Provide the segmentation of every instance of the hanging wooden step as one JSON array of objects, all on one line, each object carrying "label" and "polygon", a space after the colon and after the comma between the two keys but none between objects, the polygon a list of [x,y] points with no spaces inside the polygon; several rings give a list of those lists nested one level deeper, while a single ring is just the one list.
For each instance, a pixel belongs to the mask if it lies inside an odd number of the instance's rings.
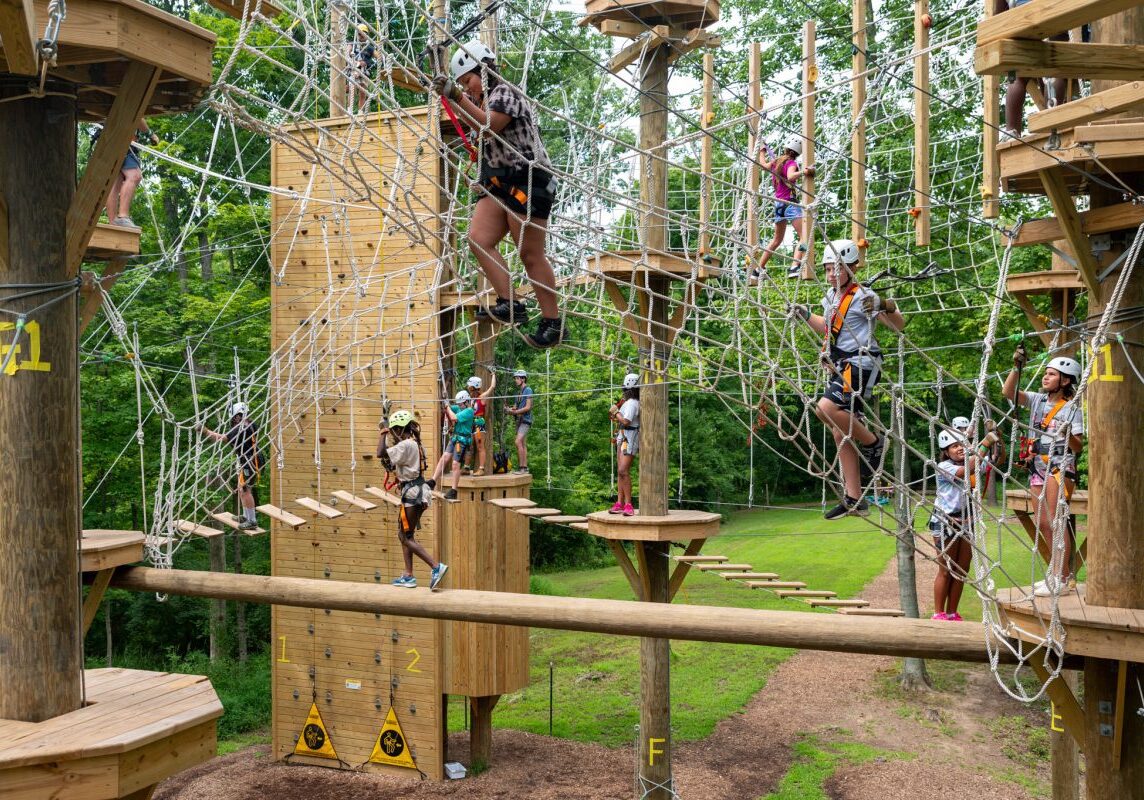
[{"label": "hanging wooden step", "polygon": [[265,504],[257,506],[256,510],[277,521],[295,530],[307,523],[307,520],[290,512],[270,504]]},{"label": "hanging wooden step", "polygon": [[523,508],[513,509],[518,513],[527,517],[548,517],[562,514],[561,509],[536,507]]},{"label": "hanging wooden step", "polygon": [[775,592],[780,598],[832,598],[837,596],[835,592],[827,590],[815,590],[799,588],[791,590],[780,590]]},{"label": "hanging wooden step", "polygon": [[729,580],[735,579],[740,580],[775,580],[779,578],[779,574],[767,572],[736,572],[723,572],[717,573],[722,577]]},{"label": "hanging wooden step", "polygon": [[336,490],[331,492],[331,495],[353,506],[366,511],[376,509],[377,504],[356,496],[350,492],[343,490]]},{"label": "hanging wooden step", "polygon": [[537,503],[527,498],[519,497],[510,497],[506,498],[492,498],[488,502],[500,508],[514,510],[537,507]]},{"label": "hanging wooden step", "polygon": [[743,563],[715,563],[713,564],[694,564],[694,568],[702,572],[717,571],[721,570],[730,572],[732,571],[742,573],[751,571],[755,568],[751,564]]},{"label": "hanging wooden step", "polygon": [[746,585],[753,589],[763,588],[772,590],[785,589],[801,589],[806,587],[805,582],[793,581],[744,581]]},{"label": "hanging wooden step", "polygon": [[869,602],[861,599],[836,599],[821,598],[807,600],[812,607],[843,608],[864,608],[869,606]]},{"label": "hanging wooden step", "polygon": [[580,515],[571,515],[557,514],[559,515],[548,516],[544,517],[544,521],[548,523],[570,525],[574,523],[587,523],[587,517]]},{"label": "hanging wooden step", "polygon": [[174,526],[178,531],[208,539],[223,535],[223,531],[206,526],[197,524],[186,520],[176,520]]},{"label": "hanging wooden step", "polygon": [[371,486],[368,486],[363,489],[363,493],[379,499],[391,505],[400,506],[401,502],[397,496],[380,488]]},{"label": "hanging wooden step", "polygon": [[569,525],[569,527],[579,530],[585,531],[589,531],[589,524],[586,522],[574,522]]},{"label": "hanging wooden step", "polygon": [[240,524],[241,520],[229,512],[219,512],[217,513],[211,513],[210,516],[226,526],[246,535],[252,536],[262,534],[267,532],[265,529],[257,528],[246,530],[240,528]]},{"label": "hanging wooden step", "polygon": [[720,555],[695,555],[693,556],[682,555],[673,557],[675,561],[691,564],[704,564],[721,563],[729,561],[728,557]]},{"label": "hanging wooden step", "polygon": [[144,541],[145,547],[156,549],[160,549],[165,547],[173,542],[173,537],[167,536],[162,536],[146,535]]},{"label": "hanging wooden step", "polygon": [[335,519],[345,515],[341,511],[308,497],[301,497],[294,500],[297,504],[322,516],[328,519]]},{"label": "hanging wooden step", "polygon": [[862,608],[840,608],[839,613],[847,615],[871,616],[886,617],[903,617],[905,613],[898,609],[886,608],[874,608],[864,607]]}]

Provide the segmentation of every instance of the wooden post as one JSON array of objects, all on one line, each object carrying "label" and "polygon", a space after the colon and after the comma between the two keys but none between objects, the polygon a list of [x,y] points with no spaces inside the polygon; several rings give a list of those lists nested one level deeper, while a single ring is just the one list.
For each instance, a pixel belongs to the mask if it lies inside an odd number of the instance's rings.
[{"label": "wooden post", "polygon": [[[713,140],[709,134],[703,138],[701,146],[701,165],[699,211],[700,221],[700,232],[698,253],[701,259],[706,261],[711,259],[711,243],[710,224],[713,159]],[[701,129],[706,130],[711,126],[714,120],[713,101],[713,74],[714,68],[713,53],[706,52],[703,61],[703,99],[701,123]]]},{"label": "wooden post", "polygon": [[852,38],[854,50],[852,61],[852,117],[853,125],[851,163],[851,209],[852,225],[851,238],[857,242],[866,236],[867,223],[866,202],[867,198],[866,167],[866,132],[865,105],[867,97],[867,81],[865,73],[867,68],[867,0],[852,0]]},{"label": "wooden post", "polygon": [[[1076,740],[1073,735],[1063,729],[1064,722],[1054,714],[1052,719],[1050,736],[1051,744],[1052,800],[1080,800],[1079,787],[1079,753]],[[1078,683],[1076,670],[1061,670],[1061,679],[1075,696]]]},{"label": "wooden post", "polygon": [[[482,391],[486,390],[491,384],[496,347],[500,326],[488,320],[478,320],[475,326],[476,339],[474,345],[476,361],[475,375],[482,380]],[[492,467],[491,459],[498,433],[494,426],[495,415],[493,411],[499,401],[503,405],[503,401],[492,400],[486,404],[484,442],[484,459],[480,460],[480,449],[474,459],[479,461],[478,466],[491,473]],[[503,387],[498,387],[498,392],[503,391]]]},{"label": "wooden post", "polygon": [[[640,677],[641,691],[639,765],[640,784],[638,796],[666,800],[673,798],[671,761],[672,751],[670,701],[670,640],[644,637],[640,641],[641,668]],[[654,603],[669,603],[669,542],[638,542],[641,573],[648,590],[646,601]]]},{"label": "wooden post", "polygon": [[[920,612],[917,590],[913,516],[906,491],[895,491],[894,498],[896,525],[896,563],[899,588],[899,603],[906,618],[920,618]],[[892,401],[892,428],[895,432],[893,464],[898,487],[909,486],[909,465],[905,445],[904,416],[902,412],[902,399],[896,391]],[[924,659],[908,657],[903,660],[900,685],[908,691],[919,691],[927,688],[931,685]]]},{"label": "wooden post", "polygon": [[347,67],[348,63],[347,24],[341,5],[337,2],[331,2],[329,6],[330,60],[330,94],[329,117],[345,116],[348,112],[347,99]]},{"label": "wooden post", "polygon": [[[216,661],[227,652],[226,616],[226,601],[219,599],[211,599],[208,613],[209,625],[209,657],[212,663]],[[211,572],[225,572],[226,568],[225,545],[225,535],[219,535],[208,538],[209,568]]]},{"label": "wooden post", "polygon": [[914,75],[913,79],[915,107],[914,124],[914,176],[915,240],[916,246],[930,246],[931,201],[930,158],[930,133],[929,129],[930,107],[930,61],[928,49],[930,45],[930,27],[929,0],[915,0],[915,19],[914,24],[915,42]]},{"label": "wooden post", "polygon": [[478,696],[469,698],[470,715],[470,767],[476,773],[483,771],[491,764],[492,745],[492,712],[499,699],[499,694],[490,696]]},{"label": "wooden post", "polygon": [[[807,20],[803,27],[803,107],[802,111],[803,163],[804,167],[815,166],[815,120],[816,86],[818,75],[818,69],[816,61],[816,24],[814,20]],[[805,176],[802,181],[802,201],[804,205],[804,226],[806,233],[806,251],[803,257],[801,279],[810,280],[815,277],[815,246],[814,212],[809,206],[815,196],[815,179],[810,176]]]},{"label": "wooden post", "polygon": [[[1144,413],[1144,384],[1134,379],[1122,349],[1115,345],[1115,336],[1123,334],[1130,350],[1138,347],[1140,333],[1127,322],[1114,321],[1108,331],[1112,368],[1102,362],[1099,378],[1092,380],[1087,391],[1090,502],[1086,602],[1092,605],[1144,609],[1144,505],[1126,483],[1130,470],[1144,458],[1144,438],[1139,435],[1139,421]],[[1117,696],[1118,662],[1087,657],[1084,669],[1086,793],[1090,800],[1115,797],[1119,800],[1144,800],[1144,718],[1134,713],[1138,700],[1124,714],[1127,698]],[[1093,43],[1144,45],[1144,9],[1136,9],[1092,22]],[[1144,270],[1137,264],[1119,305],[1123,310],[1144,304]],[[1092,209],[1115,204],[1122,199],[1113,191],[1092,191]],[[1121,173],[1120,177],[1137,193],[1144,189],[1144,175]],[[1109,289],[1099,298],[1089,297],[1089,316],[1102,314]],[[1137,665],[1129,670],[1128,683],[1134,687],[1136,679],[1144,681],[1144,671]],[[1110,724],[1114,729],[1118,713],[1124,722],[1120,737],[1105,735]],[[1113,87],[1115,82],[1093,81],[1094,93]],[[1105,284],[1110,287],[1121,274],[1117,270]]]},{"label": "wooden post", "polygon": [[748,163],[747,227],[746,235],[747,265],[748,273],[757,267],[760,258],[759,247],[759,192],[761,180],[761,170],[760,159],[766,158],[765,147],[760,140],[761,82],[761,46],[757,41],[749,44],[748,73],[748,99],[747,103],[749,139],[748,151],[750,159]]},{"label": "wooden post", "polygon": [[[0,319],[0,362],[9,354],[16,372],[0,373],[0,433],[6,465],[0,473],[0,587],[0,625],[4,666],[0,671],[0,719],[39,722],[79,708],[82,678],[78,541],[81,530],[79,500],[79,431],[76,341],[77,296],[55,290],[19,302],[13,310],[28,310],[54,297],[61,300],[34,313],[20,332],[11,316]],[[0,284],[59,284],[71,280],[66,257],[66,216],[76,186],[75,98],[50,95],[44,98],[13,99],[0,103],[0,203],[8,211],[0,226],[6,228],[8,247]]]},{"label": "wooden post", "polygon": [[[983,78],[983,111],[984,115],[983,136],[983,172],[982,179],[983,215],[984,219],[995,219],[999,216],[1000,168],[998,148],[1000,117],[1000,76],[986,74]],[[994,0],[984,0],[986,18],[993,15]]]}]

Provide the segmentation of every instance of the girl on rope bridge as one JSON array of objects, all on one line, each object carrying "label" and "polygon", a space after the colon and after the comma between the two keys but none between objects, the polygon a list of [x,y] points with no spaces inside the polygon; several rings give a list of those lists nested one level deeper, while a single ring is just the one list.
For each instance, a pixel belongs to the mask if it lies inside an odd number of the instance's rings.
[{"label": "girl on rope bridge", "polygon": [[376,451],[377,457],[393,470],[399,483],[401,504],[398,515],[398,536],[404,559],[404,573],[392,581],[392,585],[405,588],[414,588],[418,585],[413,573],[412,555],[416,555],[431,568],[429,589],[436,589],[448,568],[446,564],[434,559],[414,537],[420,526],[420,519],[431,502],[431,485],[424,480],[425,454],[420,437],[420,427],[408,410],[400,409],[379,424],[380,433]]},{"label": "girl on rope bridge", "polygon": [[934,510],[929,522],[937,555],[938,572],[934,584],[934,620],[963,621],[957,610],[972,557],[972,541],[967,518],[967,487],[972,485],[978,460],[986,460],[986,455],[999,438],[992,430],[984,437],[976,454],[966,457],[966,441],[961,434],[943,430],[936,437],[944,459],[937,464],[937,487]]},{"label": "girl on rope bridge", "polygon": [[249,418],[249,406],[243,402],[236,402],[231,406],[230,413],[231,426],[226,433],[215,432],[204,425],[199,426],[200,433],[213,441],[226,442],[234,449],[237,460],[237,493],[242,511],[242,516],[238,524],[239,530],[258,530],[254,491],[259,480],[262,463],[262,457],[257,445],[257,428]]},{"label": "girl on rope bridge", "polygon": [[800,139],[794,139],[785,146],[783,152],[768,162],[764,167],[770,172],[775,199],[774,220],[774,236],[760,258],[759,265],[750,272],[750,283],[757,283],[768,262],[784,241],[788,222],[792,224],[798,241],[793,262],[788,269],[787,278],[798,278],[801,274],[803,260],[808,250],[807,241],[806,219],[796,197],[797,183],[803,176],[814,177],[814,167],[810,166],[800,169],[797,160],[801,155],[803,146]]},{"label": "girl on rope bridge", "polygon": [[451,464],[451,487],[444,495],[447,500],[456,499],[462,464],[469,449],[472,445],[475,413],[471,405],[471,397],[467,391],[461,390],[455,397],[455,405],[450,406],[446,400],[445,414],[453,424],[453,434],[445,451],[437,464],[430,482],[430,487],[435,487],[443,475],[444,469]]},{"label": "girl on rope bridge", "polygon": [[477,376],[470,377],[466,384],[466,390],[473,396],[474,424],[474,430],[476,469],[472,471],[475,476],[481,476],[485,475],[487,421],[486,417],[487,405],[497,384],[495,371],[491,378],[489,387],[482,392],[483,380]]},{"label": "girl on rope bridge", "polygon": [[640,407],[639,394],[639,375],[629,372],[622,381],[623,394],[619,404],[613,404],[609,410],[609,416],[617,425],[619,429],[616,436],[617,454],[617,500],[608,513],[633,516],[631,466],[639,450]]},{"label": "girl on rope bridge", "polygon": [[545,254],[548,221],[557,188],[551,164],[540,134],[535,112],[528,98],[499,75],[494,52],[478,40],[459,47],[450,60],[451,79],[441,74],[433,79],[432,89],[456,104],[466,122],[479,131],[480,145],[479,199],[469,226],[470,248],[497,295],[494,306],[478,309],[477,317],[514,325],[528,321],[524,302],[510,299],[513,290],[509,270],[497,244],[510,233],[533,287],[542,316],[536,332],[524,336],[527,343],[544,349],[560,343],[563,333],[553,270]]},{"label": "girl on rope bridge", "polygon": [[1079,363],[1072,358],[1058,357],[1050,360],[1041,377],[1041,392],[1025,392],[1018,389],[1020,372],[1027,362],[1027,354],[1022,344],[1014,353],[1013,368],[1005,380],[1002,393],[1010,401],[1029,408],[1032,436],[1026,439],[1021,448],[1021,457],[1029,471],[1029,492],[1036,505],[1034,519],[1038,540],[1036,544],[1047,565],[1046,578],[1034,584],[1034,595],[1046,597],[1075,587],[1075,579],[1071,572],[1074,533],[1069,525],[1063,537],[1063,550],[1058,558],[1053,545],[1053,523],[1058,517],[1058,498],[1062,493],[1065,503],[1061,517],[1068,517],[1067,503],[1075,488],[1078,476],[1076,463],[1083,446],[1085,427],[1082,408],[1075,398],[1082,371]]},{"label": "girl on rope bridge", "polygon": [[843,498],[839,504],[825,512],[825,519],[836,519],[851,514],[863,514],[869,512],[862,488],[880,468],[885,440],[866,427],[864,411],[881,371],[882,354],[874,334],[877,321],[899,332],[905,326],[905,319],[893,300],[879,298],[874,291],[857,283],[855,273],[861,256],[857,246],[852,240],[835,240],[824,249],[823,266],[830,286],[823,299],[823,315],[812,314],[806,305],[791,305],[789,311],[807,321],[816,333],[824,337],[821,359],[831,376],[825,392],[815,407],[816,414],[830,430],[837,446],[844,484]]}]

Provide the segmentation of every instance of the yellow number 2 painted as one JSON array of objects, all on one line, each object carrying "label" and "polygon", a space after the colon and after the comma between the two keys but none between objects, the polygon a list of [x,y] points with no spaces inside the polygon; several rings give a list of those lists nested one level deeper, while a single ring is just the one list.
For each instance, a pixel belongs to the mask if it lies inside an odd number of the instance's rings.
[{"label": "yellow number 2 painted", "polygon": [[1124,378],[1123,374],[1118,374],[1113,371],[1111,344],[1104,344],[1099,351],[1103,356],[1103,371],[1096,352],[1093,353],[1094,360],[1092,374],[1093,378],[1101,381],[1116,382],[1123,382]]},{"label": "yellow number 2 painted", "polygon": [[649,737],[648,761],[649,766],[654,765],[654,760],[656,755],[662,755],[666,752],[662,749],[657,747],[657,744],[662,744],[667,740],[663,738]]},{"label": "yellow number 2 painted", "polygon": [[415,668],[415,666],[419,661],[421,657],[419,653],[414,647],[406,651],[406,654],[413,654],[414,658],[406,667],[407,671],[418,673],[423,672],[419,669]]},{"label": "yellow number 2 painted", "polygon": [[[0,363],[4,362],[7,358],[9,352],[14,346],[15,352],[5,371],[8,376],[14,375],[18,370],[41,372],[51,372],[51,364],[40,360],[41,351],[40,326],[37,321],[28,321],[24,327],[26,331],[29,359],[17,360],[24,354],[23,343],[0,343]],[[12,322],[0,322],[0,336],[6,332],[16,330],[16,324]]]}]

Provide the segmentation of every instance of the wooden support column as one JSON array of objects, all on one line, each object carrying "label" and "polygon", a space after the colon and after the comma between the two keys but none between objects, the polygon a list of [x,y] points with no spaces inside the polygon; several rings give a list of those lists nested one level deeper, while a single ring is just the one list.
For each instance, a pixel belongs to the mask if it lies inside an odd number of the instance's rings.
[{"label": "wooden support column", "polygon": [[765,145],[760,141],[761,114],[761,46],[757,41],[749,44],[748,71],[748,96],[747,105],[749,137],[748,150],[750,158],[748,163],[747,226],[746,240],[748,273],[759,265],[759,192],[761,181],[761,161],[767,157]]},{"label": "wooden support column", "polygon": [[914,92],[914,183],[915,241],[917,246],[930,246],[931,203],[930,155],[930,59],[928,49],[930,45],[929,12],[929,0],[914,0],[915,12],[914,26],[915,48],[913,76]]},{"label": "wooden support column", "polygon": [[[82,674],[78,547],[80,533],[79,432],[75,295],[36,312],[20,332],[8,316],[0,324],[0,359],[14,346],[15,373],[0,373],[0,431],[6,463],[0,474],[0,587],[0,622],[4,667],[0,672],[0,719],[39,722],[79,708]],[[67,255],[67,215],[75,188],[76,152],[76,106],[72,97],[52,96],[0,102],[0,193],[8,210],[8,268],[0,273],[0,283],[57,284],[70,280]],[[31,309],[60,292],[25,300],[13,310]]]},{"label": "wooden support column", "polygon": [[[995,219],[999,216],[1000,208],[999,197],[1001,188],[1000,179],[1000,160],[998,150],[1000,118],[1000,77],[995,75],[982,76],[983,84],[983,112],[984,116],[983,135],[983,171],[982,178],[983,218],[988,219]],[[994,14],[994,0],[984,0],[986,18]]]},{"label": "wooden support column", "polygon": [[[1089,524],[1086,603],[1132,609],[1144,609],[1144,506],[1128,477],[1144,456],[1144,439],[1139,434],[1139,422],[1144,416],[1144,384],[1134,379],[1122,349],[1114,344],[1111,348],[1111,371],[1102,363],[1099,379],[1092,380],[1088,386]],[[1137,694],[1127,714],[1118,696],[1119,664],[1115,661],[1087,657],[1084,669],[1086,789],[1088,799],[1144,800],[1144,718],[1135,712],[1140,700]],[[1137,7],[1121,14],[1092,22],[1093,42],[1119,45],[1144,45],[1144,9]],[[1144,303],[1144,269],[1136,265],[1119,307],[1132,308]],[[1122,333],[1130,351],[1140,351],[1141,333],[1128,322],[1113,322],[1108,331],[1109,340]],[[1093,190],[1091,206],[1094,210],[1121,201],[1117,193]],[[1122,172],[1119,177],[1138,193],[1144,190],[1144,174]],[[1134,688],[1136,680],[1144,681],[1144,669],[1138,664],[1127,671],[1127,683]],[[1104,311],[1104,298],[1089,297],[1089,315],[1098,315]],[[1113,86],[1096,82],[1092,90],[1101,92]],[[1123,726],[1116,733],[1116,713],[1122,714]],[[1106,282],[1109,286],[1122,274],[1117,270]],[[1107,735],[1106,725],[1112,725],[1113,735]]]},{"label": "wooden support column", "polygon": [[852,223],[851,238],[856,241],[866,238],[867,222],[866,204],[867,200],[866,165],[867,154],[865,106],[867,98],[867,27],[868,9],[867,0],[852,0],[852,41],[854,49],[852,60],[852,120],[853,130],[851,146],[851,213]]},{"label": "wooden support column", "polygon": [[[713,159],[713,143],[710,135],[705,135],[701,144],[700,197],[699,202],[700,232],[698,254],[705,262],[712,258],[710,224]],[[700,128],[707,131],[714,122],[713,97],[714,67],[713,54],[707,51],[703,59],[703,97],[702,114]]]},{"label": "wooden support column", "polygon": [[491,764],[492,744],[492,713],[499,699],[499,695],[470,697],[470,767],[476,772],[482,771]]},{"label": "wooden support column", "polygon": [[[477,364],[474,372],[482,381],[482,392],[489,387],[494,374],[492,369],[495,359],[495,352],[500,326],[489,320],[478,320],[475,326],[476,338],[474,345]],[[490,473],[492,469],[491,457],[497,437],[497,432],[494,428],[495,415],[493,409],[498,401],[492,399],[486,406],[484,441],[484,460],[477,465]],[[479,448],[476,458],[480,458]]]},{"label": "wooden support column", "polygon": [[[816,59],[816,24],[814,20],[807,20],[803,26],[803,78],[802,82],[803,96],[802,118],[803,156],[802,160],[804,168],[815,165],[815,129],[816,86],[818,75],[818,69]],[[815,195],[815,180],[813,176],[804,176],[801,184],[802,202],[804,206],[804,226],[806,233],[805,243],[807,248],[802,264],[802,279],[809,280],[815,278],[815,235],[814,212],[809,206]]]},{"label": "wooden support column", "polygon": [[0,0],[0,43],[2,43],[8,72],[18,75],[35,75],[37,71],[37,62],[34,7],[32,0]]},{"label": "wooden support column", "polygon": [[[1077,740],[1067,727],[1069,723],[1056,711],[1054,703],[1054,711],[1051,723],[1050,744],[1051,744],[1052,800],[1080,800],[1079,781],[1079,749]],[[1062,670],[1060,679],[1074,698],[1078,684],[1078,676],[1075,670]],[[1084,721],[1082,708],[1079,723],[1083,728],[1078,732],[1083,739],[1083,729]]]},{"label": "wooden support column", "polygon": [[348,112],[347,103],[348,99],[347,70],[348,61],[347,22],[340,2],[330,2],[329,7],[330,64],[330,99],[328,117],[345,116]]},{"label": "wooden support column", "polygon": [[[640,639],[641,672],[640,747],[640,792],[637,796],[666,800],[673,797],[671,761],[670,668],[670,640],[644,637]],[[668,542],[637,542],[645,585],[648,590],[647,602],[670,603]]]}]

